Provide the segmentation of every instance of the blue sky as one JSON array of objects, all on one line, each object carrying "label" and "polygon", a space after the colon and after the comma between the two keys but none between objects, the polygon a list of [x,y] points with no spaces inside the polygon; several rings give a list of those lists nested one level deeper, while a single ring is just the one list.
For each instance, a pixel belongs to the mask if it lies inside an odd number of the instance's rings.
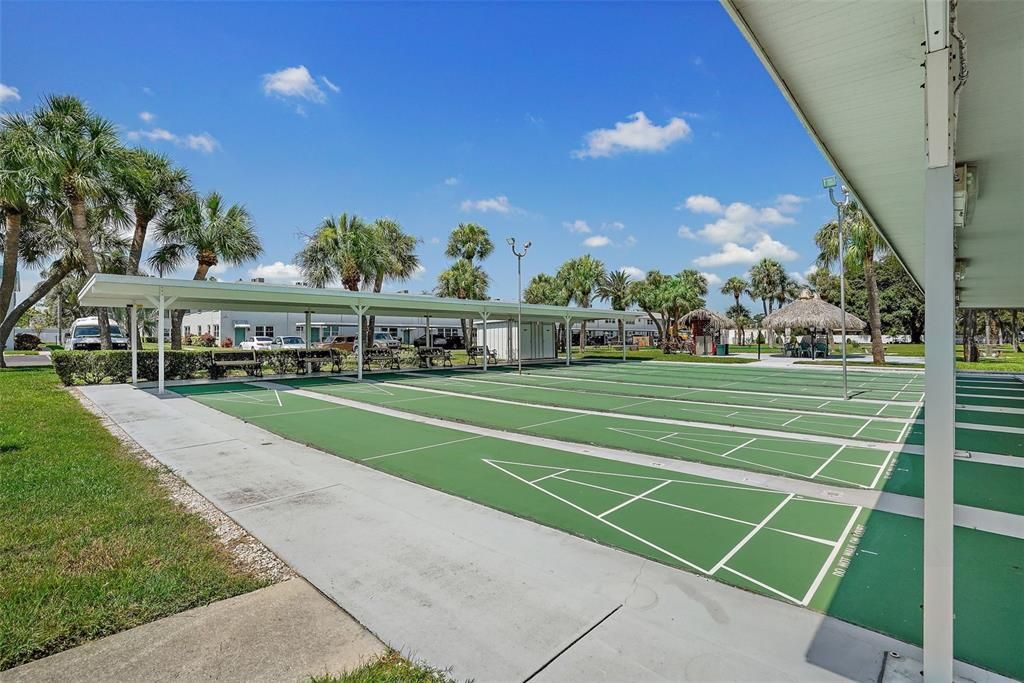
[{"label": "blue sky", "polygon": [[[7,2],[3,2],[0,57],[0,106],[9,111],[28,110],[47,93],[74,93],[120,126],[126,141],[164,151],[189,170],[198,190],[216,190],[251,211],[267,250],[261,261],[217,274],[226,280],[261,275],[285,281],[296,280],[291,264],[301,240],[325,215],[351,211],[365,217],[391,216],[420,238],[424,272],[398,288],[431,289],[447,262],[442,253],[447,233],[461,221],[485,224],[499,247],[485,265],[492,278],[492,297],[515,298],[515,263],[503,241],[509,235],[535,244],[524,262],[524,276],[554,271],[563,260],[589,252],[612,268],[678,270],[692,266],[721,279],[744,273],[759,255],[776,256],[793,272],[804,273],[814,261],[813,231],[833,214],[819,180],[832,172],[718,2],[579,4],[96,3]],[[709,303],[725,308],[729,299],[715,293]]]}]

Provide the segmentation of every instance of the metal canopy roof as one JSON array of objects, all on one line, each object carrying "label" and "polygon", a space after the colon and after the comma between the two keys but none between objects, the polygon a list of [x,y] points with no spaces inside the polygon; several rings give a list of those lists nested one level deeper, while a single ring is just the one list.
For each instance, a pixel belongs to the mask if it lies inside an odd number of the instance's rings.
[{"label": "metal canopy roof", "polygon": [[[845,179],[850,189],[918,283],[924,282],[924,206],[925,142],[924,116],[925,2],[888,2],[793,0],[772,3],[759,0],[721,0],[726,9],[770,73],[825,156]],[[958,27],[968,43],[965,52],[969,76],[960,93],[955,155],[957,163],[976,163],[979,191],[968,224],[957,236],[958,258],[965,259],[964,279],[959,283],[962,306],[981,308],[1024,307],[1024,93],[1024,3],[1016,0],[961,0],[957,7]]]},{"label": "metal canopy roof", "polygon": [[[490,319],[516,319],[519,307],[516,302],[465,300],[419,295],[378,293],[239,282],[220,282],[172,279],[106,274],[96,274],[91,277],[79,293],[79,301],[87,306],[121,307],[134,304],[151,309],[160,295],[171,301],[168,307],[178,309],[207,310],[224,308],[243,311],[313,312],[351,314],[354,306],[369,306],[368,314],[416,317],[435,316],[479,318],[486,314]],[[575,320],[633,320],[640,315],[636,312],[522,304],[523,319],[531,321],[561,321],[569,315]]]}]

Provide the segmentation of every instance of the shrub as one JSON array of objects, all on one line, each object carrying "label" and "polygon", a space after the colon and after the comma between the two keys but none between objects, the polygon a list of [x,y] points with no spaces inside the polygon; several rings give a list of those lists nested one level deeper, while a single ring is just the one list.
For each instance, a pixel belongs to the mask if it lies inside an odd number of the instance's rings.
[{"label": "shrub", "polygon": [[[98,384],[108,380],[114,383],[128,382],[131,376],[131,352],[119,350],[107,351],[53,351],[51,358],[56,374],[65,385],[82,384]],[[209,357],[206,353],[191,351],[169,351],[165,352],[165,379],[188,379],[209,368]],[[138,351],[138,378],[143,381],[156,381],[158,377],[158,351]]]},{"label": "shrub", "polygon": [[272,371],[276,374],[284,374],[296,372],[298,364],[297,361],[297,354],[294,350],[286,349],[279,350],[257,351],[257,358],[265,364],[269,365]]},{"label": "shrub", "polygon": [[233,347],[233,340],[229,338],[224,338],[221,343],[221,348],[229,349]]},{"label": "shrub", "polygon": [[14,336],[14,350],[37,350],[41,345],[41,340],[37,335],[30,333],[21,333]]},{"label": "shrub", "polygon": [[189,340],[189,345],[210,348],[217,346],[217,340],[212,334],[207,333],[200,335],[192,335]]}]

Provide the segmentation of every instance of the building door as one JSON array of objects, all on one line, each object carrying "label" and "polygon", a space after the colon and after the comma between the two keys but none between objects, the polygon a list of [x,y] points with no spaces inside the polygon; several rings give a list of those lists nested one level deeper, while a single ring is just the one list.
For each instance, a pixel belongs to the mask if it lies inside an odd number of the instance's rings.
[{"label": "building door", "polygon": [[542,329],[541,334],[541,347],[539,350],[538,357],[547,358],[552,358],[556,357],[555,351],[554,328],[554,324],[545,323],[541,325]]},{"label": "building door", "polygon": [[520,358],[526,360],[534,358],[535,356],[533,352],[534,348],[533,335],[534,325],[529,323],[521,325],[521,341]]},{"label": "building door", "polygon": [[234,331],[234,346],[239,346],[245,339],[247,328],[235,326]]}]

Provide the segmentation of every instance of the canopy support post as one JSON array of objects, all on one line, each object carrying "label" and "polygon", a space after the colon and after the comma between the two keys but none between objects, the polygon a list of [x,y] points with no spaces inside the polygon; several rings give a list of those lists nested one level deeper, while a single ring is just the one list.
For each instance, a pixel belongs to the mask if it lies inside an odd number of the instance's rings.
[{"label": "canopy support post", "polygon": [[627,350],[625,322],[623,319],[622,324],[622,360],[625,361],[627,360]]},{"label": "canopy support post", "polygon": [[363,323],[364,315],[369,307],[364,305],[354,305],[350,307],[357,315],[356,355],[357,371],[357,380],[362,382],[363,376],[364,354],[364,346]]},{"label": "canopy support post", "polygon": [[163,394],[165,391],[165,365],[164,361],[165,353],[164,333],[165,329],[165,324],[164,320],[165,314],[165,298],[161,288],[158,300],[158,394]]},{"label": "canopy support post", "polygon": [[[304,340],[305,344],[305,349],[308,351],[311,347],[311,311],[306,310],[305,313],[305,336]],[[308,358],[305,362],[305,373],[309,375],[311,368],[311,364]]]},{"label": "canopy support post", "polygon": [[135,386],[138,382],[138,329],[137,308],[134,304],[130,306],[131,347],[131,358],[132,376],[131,383]]},{"label": "canopy support post", "polygon": [[432,340],[430,321],[430,315],[425,316],[425,325],[426,329],[425,334],[426,343],[425,346],[429,349],[433,347]]},{"label": "canopy support post", "polygon": [[487,334],[489,315],[487,312],[481,312],[482,326],[482,336],[483,350],[482,371],[487,372],[488,362]]},{"label": "canopy support post", "polygon": [[564,316],[565,326],[566,352],[566,358],[565,365],[569,366],[571,363],[572,343],[571,332],[571,316]]},{"label": "canopy support post", "polygon": [[953,123],[950,54],[949,42],[939,37],[926,55],[925,102],[927,157],[924,191],[925,291],[925,334],[926,342],[923,569],[923,622],[924,680],[929,682],[950,681],[953,677],[954,627],[954,546],[954,506],[953,491],[955,412],[955,356],[954,201],[954,162],[950,143]]}]

